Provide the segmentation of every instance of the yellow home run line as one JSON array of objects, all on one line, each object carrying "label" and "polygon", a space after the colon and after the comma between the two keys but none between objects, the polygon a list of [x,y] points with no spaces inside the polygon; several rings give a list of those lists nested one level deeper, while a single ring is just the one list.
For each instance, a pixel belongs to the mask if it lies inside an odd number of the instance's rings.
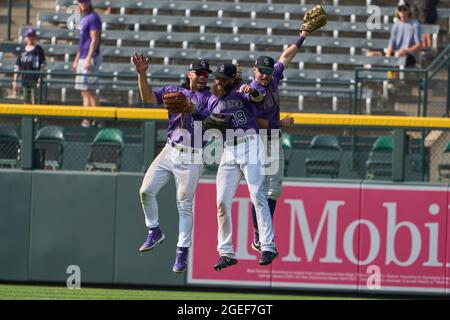
[{"label": "yellow home run line", "polygon": [[39,105],[40,106],[7,104],[0,104],[0,115],[14,115],[21,116],[25,115],[34,116],[46,116],[69,117],[83,117],[106,118],[116,118],[116,108],[110,107],[95,107],[65,106]]},{"label": "yellow home run line", "polygon": [[[38,116],[61,117],[69,117],[104,118],[122,120],[167,120],[167,110],[160,108],[128,108],[106,107],[55,106],[51,105],[41,105],[37,106],[8,104],[0,104],[0,116]],[[422,128],[450,128],[450,118],[445,118],[394,116],[350,115],[336,114],[318,114],[296,113],[281,113],[281,118],[290,117],[294,117],[294,123],[298,125],[314,125],[335,126],[358,127],[407,127],[419,129]]]},{"label": "yellow home run line", "polygon": [[300,125],[319,125],[357,127],[400,127],[423,128],[450,128],[450,118],[417,117],[403,116],[384,116],[362,115],[325,114],[314,114],[294,113],[290,114],[286,113],[281,113],[281,118],[289,116],[294,117],[294,123]]}]

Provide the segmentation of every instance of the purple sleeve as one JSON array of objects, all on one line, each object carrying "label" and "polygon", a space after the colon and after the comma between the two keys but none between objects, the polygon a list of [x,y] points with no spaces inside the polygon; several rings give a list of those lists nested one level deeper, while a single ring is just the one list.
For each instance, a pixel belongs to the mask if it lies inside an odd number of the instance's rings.
[{"label": "purple sleeve", "polygon": [[165,92],[165,88],[167,87],[164,87],[157,89],[153,91],[155,95],[157,100],[157,104],[160,105],[161,105],[163,101],[162,98],[162,97]]},{"label": "purple sleeve", "polygon": [[267,91],[267,88],[260,85],[255,81],[257,80],[253,80],[250,84],[251,87],[258,90],[262,95],[266,95]]},{"label": "purple sleeve", "polygon": [[211,113],[210,107],[210,103],[209,103],[212,98],[212,95],[208,96],[205,95],[202,99],[202,102],[200,106],[198,106],[198,107],[194,113],[193,116],[195,120],[203,120],[208,117]]},{"label": "purple sleeve", "polygon": [[208,114],[214,113],[214,110],[217,105],[218,101],[217,97],[216,97],[213,95],[212,94],[208,100],[207,107],[207,109],[206,107]]},{"label": "purple sleeve", "polygon": [[252,102],[252,100],[249,93],[241,93],[240,95],[244,101],[251,102]]},{"label": "purple sleeve", "polygon": [[274,68],[273,78],[279,81],[283,79],[284,79],[283,70],[284,72],[284,66],[282,62],[281,61],[277,61],[279,62],[275,63]]},{"label": "purple sleeve", "polygon": [[89,31],[96,31],[101,30],[101,21],[100,17],[96,14],[93,14],[89,22]]}]

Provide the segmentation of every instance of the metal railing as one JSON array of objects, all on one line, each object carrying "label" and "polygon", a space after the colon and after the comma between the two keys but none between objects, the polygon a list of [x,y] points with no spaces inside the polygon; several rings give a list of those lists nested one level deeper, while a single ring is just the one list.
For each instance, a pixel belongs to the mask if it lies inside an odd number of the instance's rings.
[{"label": "metal railing", "polygon": [[[8,0],[7,5],[7,34],[6,36],[8,41],[12,40],[12,24],[13,0]],[[30,18],[31,0],[26,0],[25,15],[25,24],[28,25],[30,24]]]},{"label": "metal railing", "polygon": [[[52,88],[60,88],[66,91],[75,85],[75,79],[78,75],[86,77],[95,77],[99,78],[99,90],[117,90],[115,93],[116,97],[107,104],[112,105],[117,105],[135,107],[144,105],[140,100],[138,93],[138,88],[136,78],[136,73],[132,72],[110,73],[104,72],[87,74],[68,71],[15,71],[5,68],[0,68],[0,86],[9,86],[12,80],[13,74],[26,75],[38,75],[40,87],[36,87],[36,104],[48,104],[47,93]],[[307,95],[311,97],[320,97],[326,95],[339,97],[348,105],[348,109],[341,108],[340,113],[350,113],[350,109],[353,102],[353,91],[348,81],[328,80],[318,81],[310,79],[303,80],[291,80],[284,82],[280,88],[281,96],[285,91],[288,97],[292,98],[296,96]],[[186,79],[180,76],[164,74],[150,74],[149,80],[154,88],[169,85],[178,85]],[[127,96],[120,101],[115,98],[121,95]],[[298,111],[298,104],[290,108]],[[60,99],[61,104],[65,104],[65,99]],[[289,107],[284,104],[284,108]]]},{"label": "metal railing", "polygon": [[[312,114],[294,113],[295,125],[285,129],[281,140],[285,154],[285,176],[307,178],[402,181],[444,182],[450,180],[450,120],[446,118],[397,117],[353,115]],[[0,108],[0,166],[9,168],[61,170],[84,170],[101,169],[109,171],[141,172],[145,170],[164,145],[167,138],[167,113],[164,109],[96,108],[53,106],[5,105]],[[117,149],[102,145],[95,148],[94,144],[103,129],[112,129],[122,136],[118,141]],[[215,174],[216,166],[205,166],[206,174]],[[82,126],[83,119],[90,120],[91,127]],[[44,149],[44,153],[35,150]]]},{"label": "metal railing", "polygon": [[[390,84],[395,85],[404,83],[409,81],[413,83],[417,89],[417,108],[415,116],[428,116],[429,95],[430,83],[442,69],[447,68],[447,77],[446,96],[445,109],[441,112],[440,116],[448,117],[450,110],[450,45],[448,45],[433,61],[427,68],[401,68],[379,67],[373,68],[355,67],[355,73],[354,100],[352,110],[352,114],[363,113],[361,105],[362,97],[361,91],[365,82],[378,82],[383,84],[383,96],[387,96],[388,87]],[[380,73],[380,76],[374,76],[373,73]],[[410,74],[413,78],[407,78]]]}]

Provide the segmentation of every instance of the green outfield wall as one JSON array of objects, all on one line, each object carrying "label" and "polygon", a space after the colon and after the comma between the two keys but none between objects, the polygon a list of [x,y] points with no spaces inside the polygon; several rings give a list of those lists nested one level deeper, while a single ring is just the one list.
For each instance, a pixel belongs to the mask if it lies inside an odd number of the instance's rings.
[{"label": "green outfield wall", "polygon": [[0,170],[0,281],[34,281],[65,282],[70,274],[66,274],[68,266],[75,265],[80,266],[82,283],[111,284],[115,283],[128,284],[181,285],[185,284],[185,276],[172,273],[172,267],[176,247],[178,224],[178,216],[175,200],[175,186],[173,181],[167,184],[157,196],[160,210],[160,223],[166,234],[165,243],[142,257],[138,250],[146,235],[146,230],[138,192],[144,174],[108,173],[60,172],[9,170]]}]

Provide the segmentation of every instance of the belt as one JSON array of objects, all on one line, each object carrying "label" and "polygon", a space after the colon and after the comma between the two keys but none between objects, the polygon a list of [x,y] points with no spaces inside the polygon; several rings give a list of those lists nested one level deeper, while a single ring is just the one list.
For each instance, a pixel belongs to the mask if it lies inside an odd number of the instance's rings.
[{"label": "belt", "polygon": [[173,142],[169,140],[166,142],[172,147],[177,150],[182,152],[195,153],[199,153],[201,149],[193,148],[184,146]]},{"label": "belt", "polygon": [[235,137],[233,138],[235,139],[231,140],[225,141],[225,146],[236,146],[244,142],[249,141],[250,141],[256,138],[254,135],[250,135],[239,138]]}]

